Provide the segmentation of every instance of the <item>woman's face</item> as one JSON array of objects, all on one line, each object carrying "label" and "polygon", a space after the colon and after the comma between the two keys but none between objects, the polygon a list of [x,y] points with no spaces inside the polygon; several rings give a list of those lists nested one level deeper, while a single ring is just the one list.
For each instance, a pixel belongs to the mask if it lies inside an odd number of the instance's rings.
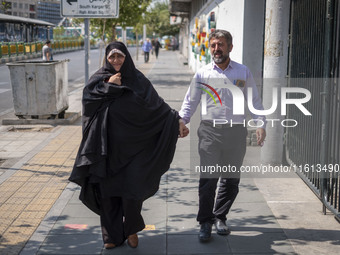
[{"label": "woman's face", "polygon": [[111,55],[108,59],[109,63],[112,65],[115,70],[115,71],[119,72],[119,71],[121,68],[125,60],[125,56],[122,55],[118,53],[115,53]]}]

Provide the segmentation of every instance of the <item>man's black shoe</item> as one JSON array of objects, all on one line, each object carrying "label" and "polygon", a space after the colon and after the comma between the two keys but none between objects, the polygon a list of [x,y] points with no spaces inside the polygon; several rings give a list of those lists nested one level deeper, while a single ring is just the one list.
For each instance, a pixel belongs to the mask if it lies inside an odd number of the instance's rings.
[{"label": "man's black shoe", "polygon": [[212,225],[212,224],[208,222],[203,222],[205,223],[202,223],[200,228],[199,239],[201,242],[205,242],[209,241],[211,237]]},{"label": "man's black shoe", "polygon": [[217,233],[217,234],[222,235],[229,235],[231,231],[230,231],[228,227],[225,223],[225,222],[219,219],[216,219],[215,224],[216,229]]}]

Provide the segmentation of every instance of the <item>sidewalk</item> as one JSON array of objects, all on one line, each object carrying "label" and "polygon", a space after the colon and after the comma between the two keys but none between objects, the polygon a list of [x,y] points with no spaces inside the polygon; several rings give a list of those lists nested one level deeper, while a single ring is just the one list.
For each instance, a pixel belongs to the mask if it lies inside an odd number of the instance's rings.
[{"label": "sidewalk", "polygon": [[[81,128],[79,120],[74,126],[57,126],[41,132],[18,132],[0,131],[0,159],[4,149],[11,152],[7,154],[7,158],[21,158],[12,166],[0,166],[0,254],[42,255],[49,254],[209,254],[338,254],[340,246],[340,226],[331,214],[323,215],[321,209],[321,203],[299,177],[284,178],[241,178],[240,192],[228,217],[228,223],[232,232],[229,237],[217,236],[213,230],[213,238],[211,242],[203,244],[199,242],[197,237],[199,226],[195,220],[198,207],[198,196],[197,191],[198,179],[190,175],[191,140],[195,139],[196,130],[191,130],[191,135],[178,141],[176,153],[170,170],[163,176],[159,192],[153,197],[145,201],[142,211],[147,228],[139,233],[140,243],[137,249],[132,249],[125,244],[112,250],[103,249],[98,216],[90,211],[78,201],[79,187],[67,181],[71,170],[81,137]],[[177,52],[161,51],[157,61],[152,54],[150,63],[144,64],[141,55],[135,65],[148,76],[160,95],[175,109],[179,110],[185,93],[190,82],[192,74]],[[248,147],[244,165],[260,165],[260,147]],[[81,110],[81,88],[70,95],[70,111]]]}]

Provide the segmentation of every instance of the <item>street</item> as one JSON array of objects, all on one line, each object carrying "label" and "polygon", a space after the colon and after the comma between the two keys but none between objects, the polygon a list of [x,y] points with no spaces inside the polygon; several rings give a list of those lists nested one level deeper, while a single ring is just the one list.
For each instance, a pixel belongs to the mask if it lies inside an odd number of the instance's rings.
[{"label": "street", "polygon": [[[54,55],[54,60],[60,60],[69,59],[68,66],[68,77],[69,93],[80,87],[84,86],[84,75],[85,71],[84,62],[84,50],[80,50],[82,51],[77,51]],[[9,68],[5,64],[0,66],[0,117],[12,111],[13,111],[13,102]],[[90,61],[89,70],[90,76],[97,70],[98,70],[101,64],[105,49],[103,49],[101,53],[99,49],[94,49],[90,51]],[[134,59],[136,52],[136,47],[129,47],[130,54]]]}]

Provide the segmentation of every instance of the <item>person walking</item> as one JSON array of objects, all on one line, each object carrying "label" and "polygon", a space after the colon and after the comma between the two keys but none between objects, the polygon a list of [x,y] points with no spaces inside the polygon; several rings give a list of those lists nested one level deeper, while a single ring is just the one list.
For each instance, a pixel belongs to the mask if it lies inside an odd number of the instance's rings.
[{"label": "person walking", "polygon": [[160,47],[161,49],[162,47],[158,39],[159,38],[156,38],[154,47],[155,51],[156,60],[157,58],[158,60],[159,51]]},{"label": "person walking", "polygon": [[53,59],[53,55],[51,45],[51,41],[49,40],[48,39],[45,43],[45,44],[42,49],[42,59],[45,61],[52,61]]},{"label": "person walking", "polygon": [[120,42],[115,42],[108,45],[105,52],[105,64],[89,80],[83,91],[83,114],[82,118],[83,130],[83,136],[69,180],[81,186],[80,199],[88,208],[99,215],[104,246],[107,250],[123,244],[126,239],[128,244],[135,249],[138,245],[138,232],[144,229],[145,225],[141,213],[143,201],[155,194],[158,190],[161,176],[167,171],[173,158],[178,136],[183,137],[187,135],[189,131],[186,127],[176,111],[172,109],[158,95],[151,83],[141,72],[136,69],[130,54],[124,44]]},{"label": "person walking", "polygon": [[[227,31],[223,30],[216,30],[209,35],[209,47],[213,61],[197,71],[185,96],[181,109],[179,113],[185,123],[189,123],[191,117],[194,113],[198,105],[202,101],[201,121],[198,129],[200,164],[202,169],[206,169],[210,166],[215,166],[226,167],[233,170],[225,174],[214,174],[201,172],[199,183],[199,208],[197,216],[197,220],[200,225],[199,240],[203,242],[209,241],[211,237],[212,225],[215,224],[217,234],[222,235],[229,235],[230,231],[226,223],[228,213],[239,191],[240,173],[239,171],[246,151],[246,143],[247,129],[245,125],[245,115],[233,115],[233,98],[229,89],[225,88],[220,85],[227,84],[237,87],[242,91],[244,98],[247,98],[248,87],[252,89],[253,93],[252,101],[255,108],[259,110],[263,108],[252,74],[247,67],[231,60],[229,55],[233,47],[231,34]],[[253,119],[264,125],[256,130],[257,140],[257,144],[261,145],[266,137],[265,126],[265,116],[252,115]],[[212,98],[207,95],[206,90],[215,86],[216,84],[216,92],[221,100],[220,105],[215,104]],[[218,179],[220,182],[217,195],[215,202],[215,196]],[[217,120],[225,120],[220,122],[216,125]]]},{"label": "person walking", "polygon": [[144,43],[143,42],[142,49],[144,53],[144,60],[146,64],[149,60],[149,54],[152,48],[152,46],[149,39],[148,37]]}]

